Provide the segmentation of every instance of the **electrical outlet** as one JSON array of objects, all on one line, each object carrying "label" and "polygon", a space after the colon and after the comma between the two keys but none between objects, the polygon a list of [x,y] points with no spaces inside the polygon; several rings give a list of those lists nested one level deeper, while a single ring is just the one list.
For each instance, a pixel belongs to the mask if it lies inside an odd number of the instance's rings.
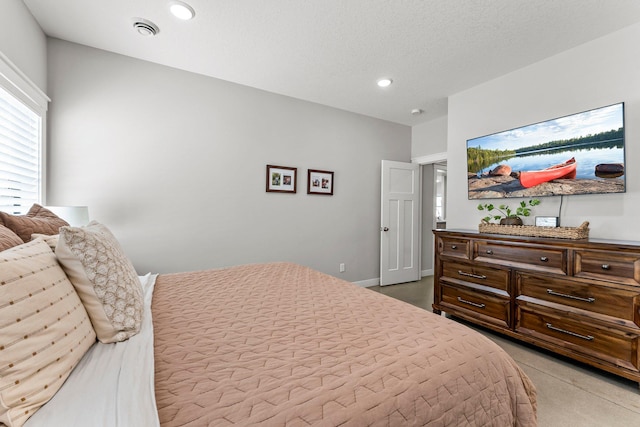
[{"label": "electrical outlet", "polygon": [[345,265],[344,263],[340,263],[339,268],[339,272],[343,273],[344,271],[345,273]]}]

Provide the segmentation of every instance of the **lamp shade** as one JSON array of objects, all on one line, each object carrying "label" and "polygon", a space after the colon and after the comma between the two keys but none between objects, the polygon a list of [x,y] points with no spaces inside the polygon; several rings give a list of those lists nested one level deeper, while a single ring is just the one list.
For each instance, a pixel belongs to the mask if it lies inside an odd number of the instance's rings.
[{"label": "lamp shade", "polygon": [[83,226],[89,224],[89,215],[87,206],[45,206],[45,208],[49,210],[67,222],[72,226]]}]

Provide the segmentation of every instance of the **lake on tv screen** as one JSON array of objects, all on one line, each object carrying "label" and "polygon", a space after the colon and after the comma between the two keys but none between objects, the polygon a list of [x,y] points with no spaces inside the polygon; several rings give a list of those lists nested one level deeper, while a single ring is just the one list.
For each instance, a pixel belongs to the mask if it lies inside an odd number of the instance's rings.
[{"label": "lake on tv screen", "polygon": [[624,148],[599,148],[577,149],[573,148],[570,150],[562,151],[531,153],[524,155],[502,159],[472,172],[482,175],[486,174],[499,165],[509,165],[514,172],[523,171],[531,171],[544,169],[557,164],[563,163],[571,158],[575,158],[577,164],[576,175],[576,179],[600,179],[595,174],[595,169],[596,165],[605,163],[609,164],[624,163]]}]

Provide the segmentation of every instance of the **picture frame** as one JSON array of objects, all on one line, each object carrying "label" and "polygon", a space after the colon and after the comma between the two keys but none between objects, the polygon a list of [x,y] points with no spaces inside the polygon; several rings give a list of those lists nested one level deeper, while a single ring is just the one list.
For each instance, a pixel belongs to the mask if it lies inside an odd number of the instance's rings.
[{"label": "picture frame", "polygon": [[272,165],[266,165],[266,192],[296,193],[297,189],[297,169],[298,168]]},{"label": "picture frame", "polygon": [[559,227],[559,217],[551,216],[536,216],[535,219],[535,226],[540,227]]},{"label": "picture frame", "polygon": [[334,172],[332,171],[317,170],[313,169],[308,169],[307,190],[307,194],[329,195],[330,197],[334,192]]}]

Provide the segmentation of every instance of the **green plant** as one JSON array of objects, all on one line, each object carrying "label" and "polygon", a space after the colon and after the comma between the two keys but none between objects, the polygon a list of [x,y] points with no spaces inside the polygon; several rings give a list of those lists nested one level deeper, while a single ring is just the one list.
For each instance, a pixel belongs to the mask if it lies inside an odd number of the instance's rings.
[{"label": "green plant", "polygon": [[495,213],[487,216],[482,219],[483,221],[488,222],[492,220],[500,221],[503,218],[526,216],[530,216],[531,212],[531,207],[536,206],[540,204],[540,200],[536,199],[531,199],[527,202],[521,201],[519,205],[514,212],[509,206],[502,204],[497,207],[490,203],[480,204],[477,206],[477,210],[491,212],[497,210],[500,214]]}]

